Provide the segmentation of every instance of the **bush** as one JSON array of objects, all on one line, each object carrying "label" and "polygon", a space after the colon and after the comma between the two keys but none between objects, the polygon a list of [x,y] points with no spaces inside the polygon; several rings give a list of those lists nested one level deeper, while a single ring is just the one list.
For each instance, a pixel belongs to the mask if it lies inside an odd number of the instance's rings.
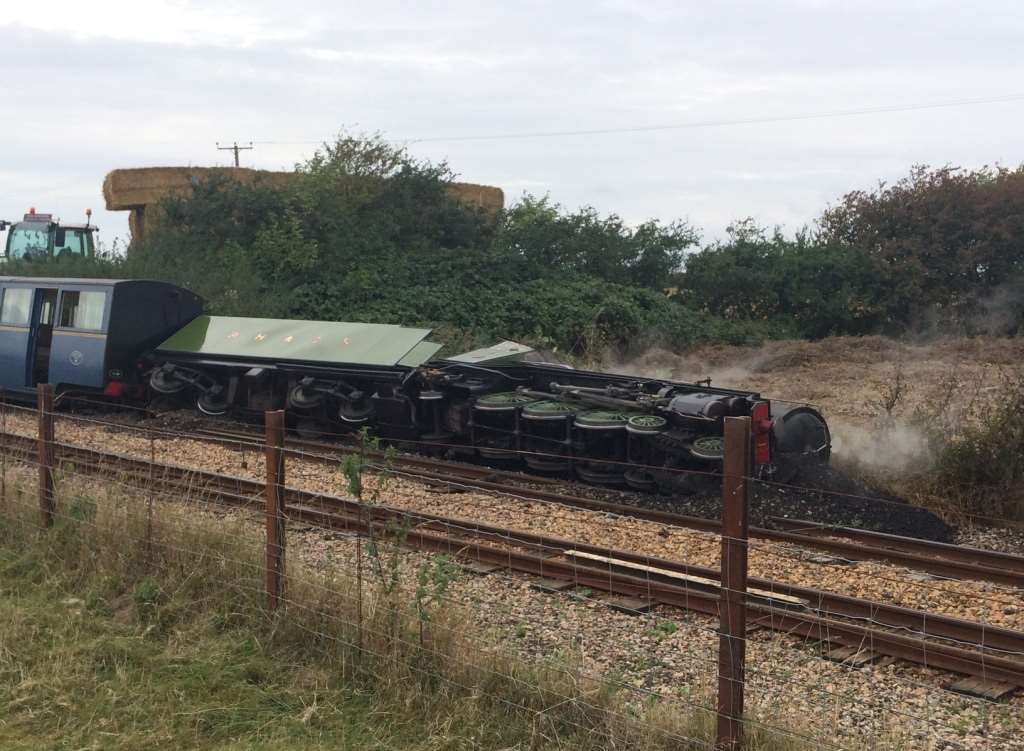
[{"label": "bush", "polygon": [[297,167],[294,181],[283,188],[241,185],[221,178],[198,183],[190,195],[170,197],[162,207],[164,218],[115,270],[120,275],[163,279],[183,285],[203,296],[211,314],[375,322],[432,327],[449,345],[469,348],[507,337],[550,348],[575,357],[597,356],[606,348],[637,347],[651,343],[678,348],[703,340],[709,327],[703,317],[664,296],[661,286],[677,271],[685,248],[697,241],[695,230],[680,222],[665,226],[649,221],[632,230],[617,216],[602,217],[589,207],[571,214],[543,199],[527,198],[507,211],[491,217],[452,198],[448,188],[453,176],[447,166],[418,161],[374,135],[368,139],[340,138]]},{"label": "bush", "polygon": [[983,414],[978,422],[955,426],[950,430],[934,429],[932,435],[937,460],[934,472],[922,480],[922,491],[935,497],[952,499],[956,505],[954,511],[984,523],[993,519],[1024,519],[1024,419],[1024,371],[1019,370],[1005,376],[1000,391],[1001,397]]},{"label": "bush", "polygon": [[765,334],[776,338],[791,336],[816,339],[832,335],[861,335],[890,331],[901,326],[910,304],[902,277],[892,274],[878,261],[861,249],[814,242],[804,233],[789,241],[776,231],[771,237],[766,230],[746,221],[729,227],[730,241],[711,246],[689,258],[680,285],[682,300],[698,309],[727,321],[755,323]]}]

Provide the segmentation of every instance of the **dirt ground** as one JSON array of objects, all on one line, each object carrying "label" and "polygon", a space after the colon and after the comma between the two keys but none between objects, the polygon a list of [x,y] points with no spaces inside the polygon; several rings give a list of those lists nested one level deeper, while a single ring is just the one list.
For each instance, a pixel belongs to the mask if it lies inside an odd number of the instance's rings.
[{"label": "dirt ground", "polygon": [[888,389],[895,387],[897,373],[901,373],[905,389],[893,415],[906,417],[919,408],[931,409],[948,393],[953,392],[953,407],[974,412],[995,396],[1001,378],[1024,360],[1024,338],[953,338],[924,343],[910,343],[877,336],[863,337],[834,337],[816,341],[776,341],[757,347],[714,346],[702,348],[684,355],[654,349],[633,360],[612,362],[615,371],[685,380],[712,379],[712,385],[756,389],[769,398],[816,404],[831,418],[868,428],[884,413],[882,402]]},{"label": "dirt ground", "polygon": [[835,337],[817,341],[776,341],[757,347],[714,346],[702,348],[683,355],[653,349],[630,361],[614,360],[603,365],[617,372],[690,381],[712,378],[712,385],[757,390],[770,399],[813,404],[823,411],[832,431],[835,459],[890,470],[920,467],[926,447],[920,423],[940,417],[951,424],[977,419],[999,396],[1000,383],[1024,362],[1024,338],[950,338],[927,342],[907,342],[877,336],[863,337]]}]

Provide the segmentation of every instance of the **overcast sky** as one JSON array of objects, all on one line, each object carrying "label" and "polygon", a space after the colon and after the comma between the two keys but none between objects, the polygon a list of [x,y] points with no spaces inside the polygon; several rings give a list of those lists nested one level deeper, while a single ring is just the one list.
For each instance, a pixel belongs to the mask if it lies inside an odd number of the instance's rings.
[{"label": "overcast sky", "polygon": [[[570,209],[587,204],[630,220],[688,218],[710,239],[720,237],[730,220],[747,216],[796,230],[844,192],[901,177],[913,163],[1016,166],[1024,160],[1023,8],[1017,2],[813,2],[662,2],[639,0],[596,2],[275,2],[39,0],[2,15],[0,54],[4,100],[0,132],[0,218],[16,219],[31,205],[75,222],[91,207],[106,243],[127,233],[127,214],[105,212],[100,188],[105,173],[116,167],[228,164],[231,154],[214,150],[215,141],[256,141],[255,150],[243,153],[243,166],[289,169],[342,127],[381,132],[409,145],[416,156],[447,160],[463,180],[501,186],[509,203],[526,192],[546,194]],[[623,133],[480,139],[484,137],[549,132],[627,129],[668,125],[697,126]],[[892,112],[896,108],[985,99],[1006,100]],[[886,112],[803,119],[799,116],[880,109]]]}]

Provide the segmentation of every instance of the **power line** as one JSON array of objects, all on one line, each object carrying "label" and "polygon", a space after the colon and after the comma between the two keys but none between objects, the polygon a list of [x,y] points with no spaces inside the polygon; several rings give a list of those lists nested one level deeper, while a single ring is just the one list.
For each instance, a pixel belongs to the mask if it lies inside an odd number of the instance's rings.
[{"label": "power line", "polygon": [[253,142],[249,140],[249,145],[246,147],[240,147],[239,142],[234,140],[234,145],[230,145],[230,147],[223,147],[218,140],[216,145],[218,152],[234,152],[234,166],[239,167],[239,152],[251,152],[253,148]]},{"label": "power line", "polygon": [[[1024,100],[1024,93],[991,97],[953,100],[938,102],[881,106],[808,113],[728,119],[695,121],[668,124],[588,129],[542,131],[496,134],[469,134],[445,136],[431,136],[408,139],[387,139],[393,142],[406,144],[465,141],[482,141],[629,134],[652,132],[789,122],[894,113],[1010,102]],[[324,139],[289,141],[263,140],[254,143],[272,145],[292,145],[323,144]]]}]

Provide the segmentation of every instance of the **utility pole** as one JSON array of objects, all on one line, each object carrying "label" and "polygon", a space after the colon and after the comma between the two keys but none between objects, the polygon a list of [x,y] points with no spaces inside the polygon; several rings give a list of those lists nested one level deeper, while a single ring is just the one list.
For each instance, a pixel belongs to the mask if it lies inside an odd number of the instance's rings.
[{"label": "utility pole", "polygon": [[242,150],[253,150],[253,143],[250,141],[248,146],[239,146],[237,141],[231,146],[220,147],[219,142],[215,143],[218,150],[228,150],[234,152],[234,165],[237,169],[240,166],[239,161],[239,152]]}]

